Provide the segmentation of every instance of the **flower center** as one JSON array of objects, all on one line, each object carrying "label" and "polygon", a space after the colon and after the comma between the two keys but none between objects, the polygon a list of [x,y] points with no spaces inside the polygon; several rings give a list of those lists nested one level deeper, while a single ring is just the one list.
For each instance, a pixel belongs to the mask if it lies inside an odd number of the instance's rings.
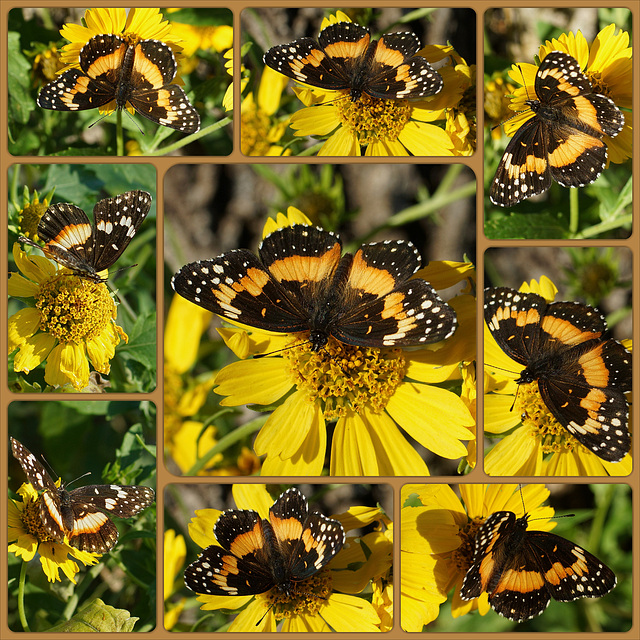
[{"label": "flower center", "polygon": [[327,568],[303,581],[294,583],[294,588],[288,594],[275,587],[265,594],[264,599],[265,605],[269,608],[273,607],[275,616],[277,621],[290,618],[295,615],[305,614],[314,616],[332,593],[332,582],[331,573]]},{"label": "flower center", "polygon": [[243,154],[260,156],[266,155],[271,146],[269,139],[270,122],[268,116],[254,107],[241,114],[241,149]]},{"label": "flower center", "polygon": [[35,538],[40,542],[46,542],[54,540],[47,532],[44,528],[42,518],[40,514],[40,504],[43,498],[40,496],[35,499],[25,501],[21,514],[21,518],[24,529],[27,533]]},{"label": "flower center", "polygon": [[519,385],[517,397],[513,410],[520,412],[522,424],[526,426],[533,426],[537,431],[537,438],[541,440],[543,454],[565,452],[573,450],[579,443],[554,417],[540,395],[537,381]]},{"label": "flower center", "polygon": [[358,347],[343,344],[330,337],[326,346],[318,352],[313,352],[309,343],[294,347],[287,351],[296,386],[307,391],[309,402],[322,404],[325,419],[329,421],[345,416],[349,410],[359,414],[365,407],[377,413],[382,411],[404,377],[405,369],[405,360],[401,349],[381,349]]},{"label": "flower center", "polygon": [[395,141],[411,117],[412,109],[407,100],[385,100],[371,97],[363,93],[358,100],[352,101],[348,99],[338,99],[335,103],[338,115],[344,126],[350,129],[356,136],[360,145],[365,146],[380,140],[388,140]]},{"label": "flower center", "polygon": [[485,518],[476,517],[466,523],[466,525],[457,533],[461,540],[460,546],[452,552],[451,557],[453,563],[460,573],[466,573],[473,563],[473,559],[475,548],[475,540],[478,532],[484,522]]},{"label": "flower center", "polygon": [[116,316],[116,307],[105,284],[92,282],[74,275],[60,274],[41,285],[35,297],[36,305],[41,315],[41,329],[64,343],[72,342],[79,343],[89,340],[103,332],[107,326]]},{"label": "flower center", "polygon": [[20,228],[23,235],[35,241],[38,237],[37,232],[38,225],[42,216],[48,207],[45,203],[34,202],[24,207],[21,212]]}]

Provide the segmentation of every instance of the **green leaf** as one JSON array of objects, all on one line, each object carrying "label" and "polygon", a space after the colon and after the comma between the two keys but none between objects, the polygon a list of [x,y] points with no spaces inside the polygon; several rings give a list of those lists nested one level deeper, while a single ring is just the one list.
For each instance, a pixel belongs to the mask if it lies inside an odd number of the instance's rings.
[{"label": "green leaf", "polygon": [[490,220],[485,223],[485,234],[491,239],[558,239],[565,238],[567,225],[563,220],[561,214],[537,214],[533,213],[523,214],[512,213],[505,215],[496,215]]},{"label": "green leaf", "polygon": [[62,632],[66,633],[77,632],[132,632],[136,621],[140,618],[131,616],[127,610],[115,608],[105,604],[101,599],[97,598],[90,602],[68,621],[52,627],[48,632]]},{"label": "green leaf", "polygon": [[7,61],[9,106],[8,110],[9,122],[27,123],[31,113],[35,108],[35,103],[30,94],[30,75],[31,65],[20,50],[20,35],[11,31],[8,35],[8,54]]}]

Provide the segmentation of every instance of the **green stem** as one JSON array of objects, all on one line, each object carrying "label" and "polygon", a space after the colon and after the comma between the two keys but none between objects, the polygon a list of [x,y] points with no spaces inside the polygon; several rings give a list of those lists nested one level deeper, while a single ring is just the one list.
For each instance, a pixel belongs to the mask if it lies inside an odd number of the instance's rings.
[{"label": "green stem", "polygon": [[31,631],[26,618],[24,606],[24,591],[26,579],[26,574],[27,562],[23,561],[21,567],[18,588],[18,612],[23,631],[27,632]]},{"label": "green stem", "polygon": [[232,122],[232,117],[226,117],[221,120],[195,133],[180,139],[174,143],[166,147],[158,149],[150,150],[144,155],[148,156],[159,156],[167,154],[180,149],[186,145],[214,132]]},{"label": "green stem", "polygon": [[267,420],[268,416],[264,415],[257,418],[240,427],[235,429],[231,432],[220,439],[214,447],[213,447],[202,457],[184,474],[189,476],[197,474],[208,462],[212,458],[217,454],[222,452],[245,437],[259,430]]},{"label": "green stem", "polygon": [[472,181],[455,190],[451,190],[452,184],[462,169],[462,165],[452,165],[438,188],[430,198],[411,207],[407,208],[393,216],[382,225],[374,229],[361,240],[365,242],[384,229],[401,226],[423,218],[452,203],[467,197],[474,196],[476,192],[476,182]]},{"label": "green stem", "polygon": [[579,188],[569,188],[570,196],[570,214],[569,229],[571,237],[573,237],[577,234],[579,222]]},{"label": "green stem", "polygon": [[124,155],[124,140],[122,122],[122,109],[117,109],[116,114],[116,155],[120,157]]},{"label": "green stem", "polygon": [[74,590],[73,594],[69,597],[61,617],[62,620],[70,620],[74,614],[81,599],[94,580],[100,573],[103,568],[103,564],[100,560],[96,565],[91,566],[83,576],[81,580]]},{"label": "green stem", "polygon": [[574,239],[584,239],[596,236],[603,233],[620,228],[622,228],[626,225],[631,225],[632,219],[632,215],[631,214],[618,218],[617,218],[594,225],[573,236]]}]

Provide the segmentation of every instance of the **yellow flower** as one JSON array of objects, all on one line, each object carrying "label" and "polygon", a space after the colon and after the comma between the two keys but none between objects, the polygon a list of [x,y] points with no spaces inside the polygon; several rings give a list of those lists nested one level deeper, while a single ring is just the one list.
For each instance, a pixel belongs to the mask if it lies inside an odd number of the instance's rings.
[{"label": "yellow flower", "polygon": [[87,566],[96,564],[101,554],[86,552],[75,548],[64,542],[59,542],[52,540],[43,527],[39,509],[39,502],[41,498],[31,484],[25,483],[18,490],[21,501],[10,499],[8,505],[8,551],[26,562],[32,560],[38,552],[42,568],[49,582],[60,581],[60,569],[72,583],[76,583],[75,576],[79,570],[78,566],[71,558],[78,560]]},{"label": "yellow flower", "polygon": [[[294,594],[286,594],[275,588],[259,595],[232,596],[198,595],[202,610],[240,610],[226,630],[230,632],[276,632],[280,623],[282,632],[322,631],[349,632],[378,632],[380,620],[374,608],[366,599],[352,595],[365,591],[375,573],[390,571],[393,545],[389,538],[375,532],[367,537],[349,536],[342,550],[319,572],[304,581],[298,583]],[[273,501],[264,484],[233,485],[233,494],[237,508],[257,511],[261,518],[266,518]],[[222,512],[216,509],[203,509],[196,512],[189,525],[189,536],[202,548],[218,544],[211,531]],[[387,520],[380,510],[367,507],[353,507],[343,515],[333,517],[341,522],[345,532],[378,522],[381,534]]]},{"label": "yellow flower", "polygon": [[186,555],[186,545],[184,537],[179,534],[177,536],[173,529],[166,529],[164,536],[164,591],[165,612],[164,615],[164,626],[166,630],[171,630],[178,620],[184,608],[186,598],[182,597],[177,604],[169,601],[174,592],[181,588],[183,582],[182,576]]},{"label": "yellow flower", "polygon": [[216,427],[198,420],[189,419],[200,411],[205,404],[214,384],[215,372],[209,372],[195,378],[187,374],[196,362],[202,335],[207,328],[213,314],[176,295],[172,299],[165,327],[164,354],[165,358],[164,429],[165,451],[183,474],[194,474],[193,468],[198,465],[197,475],[225,475],[254,473],[259,464],[255,455],[242,451],[236,467],[221,466],[224,462],[223,454],[207,455],[218,442]]},{"label": "yellow flower", "polygon": [[290,156],[292,151],[277,144],[282,138],[289,123],[289,119],[274,120],[274,115],[279,108],[281,95],[288,83],[288,78],[266,66],[262,74],[256,102],[251,91],[243,100],[241,107],[241,150],[244,155],[265,156]]},{"label": "yellow flower", "polygon": [[517,485],[459,485],[462,502],[448,485],[405,485],[401,491],[401,622],[404,631],[419,632],[438,617],[440,605],[447,600],[448,594],[453,590],[451,608],[454,619],[476,609],[484,616],[490,609],[486,592],[472,601],[464,601],[459,597],[462,581],[472,562],[476,534],[487,516],[501,510],[513,511],[519,517],[523,515],[523,502],[532,518],[528,528],[532,530],[550,531],[557,523],[548,521],[554,512],[552,508],[540,506],[549,497],[549,491],[542,485],[523,485],[521,495]]},{"label": "yellow flower", "polygon": [[[429,475],[425,461],[399,428],[427,449],[444,458],[457,459],[468,454],[463,442],[474,439],[475,420],[459,393],[452,391],[461,381],[460,361],[475,359],[475,301],[472,295],[461,294],[448,301],[457,314],[459,326],[455,334],[444,342],[416,350],[364,348],[346,345],[331,338],[324,349],[314,352],[308,342],[301,343],[295,335],[274,333],[245,326],[219,330],[227,345],[240,358],[267,353],[273,357],[235,361],[216,375],[216,393],[223,396],[222,406],[279,404],[264,424],[254,443],[256,454],[265,455],[261,475],[318,475],[322,473],[327,449],[327,423],[336,422],[333,432],[329,473],[335,475]],[[470,264],[433,262],[415,275],[427,280],[437,289],[455,285],[469,277],[473,270]],[[264,235],[284,225],[308,221],[300,211],[290,206],[288,219],[283,214],[265,224]]]},{"label": "yellow flower", "polygon": [[[538,56],[541,61],[552,51],[557,50],[567,53],[574,57],[590,82],[594,92],[608,96],[619,108],[632,109],[631,91],[633,86],[632,77],[632,49],[629,45],[629,34],[623,30],[615,34],[616,28],[612,23],[600,31],[590,47],[580,31],[564,34],[540,46]],[[530,64],[524,63],[512,66],[509,75],[514,82],[522,83],[524,78],[525,86],[515,90],[510,108],[519,114],[505,124],[505,132],[510,136],[533,116],[533,112],[526,106],[525,101],[536,95],[534,85],[538,66]],[[608,158],[612,162],[620,164],[632,156],[632,113],[626,113],[624,129],[613,139],[605,135],[604,140],[608,150]]]},{"label": "yellow flower", "polygon": [[515,86],[510,83],[506,82],[500,73],[496,72],[489,79],[485,80],[484,89],[484,103],[485,127],[489,129],[493,140],[499,140],[501,136],[500,124],[512,117],[513,113],[509,110],[510,100],[509,96],[515,91]]},{"label": "yellow flower", "polygon": [[[490,475],[511,476],[515,475],[538,476],[563,475],[601,475],[622,476],[630,474],[632,469],[632,457],[631,452],[618,463],[608,462],[595,455],[591,450],[583,445],[555,419],[541,397],[536,383],[519,385],[515,383],[524,367],[507,356],[497,343],[485,323],[484,334],[484,356],[485,362],[484,385],[484,423],[485,433],[505,436],[485,456],[485,471]],[[530,284],[524,283],[519,291],[538,293],[551,303],[557,293],[557,287],[544,275],[539,283],[532,280]]]},{"label": "yellow flower", "polygon": [[41,256],[28,256],[16,242],[13,248],[14,261],[23,275],[11,272],[8,287],[9,295],[18,298],[33,299],[32,303],[11,316],[8,323],[8,354],[18,351],[14,358],[14,371],[27,373],[46,361],[44,377],[46,384],[64,389],[67,384],[79,392],[89,385],[89,359],[95,371],[104,374],[110,373],[110,363],[121,340],[128,341],[128,337],[116,323],[117,310],[108,288],[103,282],[94,282],[72,275],[70,271]]},{"label": "yellow flower", "polygon": [[[364,147],[366,156],[454,156],[456,147],[464,148],[460,141],[465,140],[471,133],[471,126],[466,134],[460,120],[451,123],[451,129],[455,134],[457,146],[443,124],[433,124],[446,119],[446,109],[459,103],[461,88],[459,75],[454,68],[446,66],[438,70],[444,81],[443,89],[434,97],[414,101],[404,100],[384,100],[364,94],[356,101],[349,100],[348,92],[327,90],[303,85],[293,90],[306,107],[291,115],[291,127],[297,136],[313,136],[327,139],[319,145],[318,156],[360,156]],[[438,61],[448,56],[452,47],[424,47],[419,53],[430,62]],[[340,11],[323,20],[321,30],[331,23],[352,21],[347,15]]]}]

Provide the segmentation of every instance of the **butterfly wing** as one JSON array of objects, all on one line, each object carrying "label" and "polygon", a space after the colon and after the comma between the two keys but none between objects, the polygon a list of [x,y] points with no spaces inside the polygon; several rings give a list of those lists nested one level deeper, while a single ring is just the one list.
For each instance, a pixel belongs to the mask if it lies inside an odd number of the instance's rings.
[{"label": "butterfly wing", "polygon": [[582,597],[600,597],[611,591],[618,582],[613,571],[589,552],[570,541],[552,533],[537,531],[528,531],[525,544],[527,555],[535,558],[541,574],[545,576],[545,587],[554,599],[563,602],[572,601]]},{"label": "butterfly wing", "polygon": [[188,588],[198,593],[217,595],[246,595],[263,593],[273,587],[275,583],[270,569],[271,563],[262,520],[257,512],[250,510],[229,510],[222,513],[215,524],[214,531],[216,538],[221,546],[210,546],[205,549],[196,561],[190,564],[185,571],[185,583]]},{"label": "butterfly wing", "polygon": [[283,561],[283,581],[288,580],[295,582],[303,580],[315,574],[339,552],[344,543],[344,531],[340,523],[319,513],[308,514],[308,503],[303,494],[295,487],[284,492],[270,509],[269,521],[276,537]]},{"label": "butterfly wing", "polygon": [[629,414],[628,405],[624,392],[631,390],[631,356],[621,344],[610,340],[586,346],[586,351],[576,348],[570,357],[564,358],[562,370],[541,377],[538,382],[541,395],[545,403],[554,416],[576,439],[602,459],[612,462],[620,461],[630,449],[631,444],[628,426]]},{"label": "butterfly wing", "polygon": [[149,212],[151,204],[151,195],[145,191],[135,190],[114,197],[101,200],[94,206],[94,231],[93,235],[92,260],[95,271],[99,272],[112,266],[124,251]]},{"label": "butterfly wing", "polygon": [[37,102],[40,107],[55,110],[75,111],[91,109],[102,106],[115,99],[118,80],[128,46],[122,38],[111,34],[101,34],[90,39],[80,51],[80,69],[70,69],[61,74],[58,78],[41,89]]},{"label": "butterfly wing", "polygon": [[484,309],[485,321],[497,343],[510,358],[521,364],[527,365],[532,359],[532,354],[537,353],[539,347],[540,333],[540,326],[547,307],[547,302],[542,296],[532,293],[526,293],[507,288],[486,288],[485,293],[485,302]]},{"label": "butterfly wing", "polygon": [[509,547],[509,534],[514,530],[516,519],[515,513],[508,511],[502,511],[491,514],[484,522],[475,539],[474,553],[472,563],[463,580],[460,593],[462,600],[470,600],[480,596],[481,592],[491,592],[497,585],[508,557]]},{"label": "butterfly wing", "polygon": [[11,436],[12,455],[18,461],[30,484],[38,491],[51,491],[56,492],[57,488],[53,480],[42,464],[38,460],[25,446]]},{"label": "butterfly wing", "polygon": [[157,40],[143,40],[135,46],[132,70],[128,83],[127,100],[139,114],[154,122],[189,134],[197,132],[200,127],[200,116],[192,105],[181,87],[175,84],[170,84],[176,74],[176,61],[171,48],[164,43]]},{"label": "butterfly wing", "polygon": [[443,79],[423,57],[415,55],[420,48],[420,42],[416,35],[410,32],[394,32],[381,37],[378,41],[370,63],[369,77],[365,91],[371,96],[383,99],[415,99],[430,96],[439,92],[443,86]]},{"label": "butterfly wing", "polygon": [[384,346],[408,346],[436,342],[452,335],[458,323],[453,309],[443,302],[428,282],[418,279],[407,280],[421,265],[420,254],[411,243],[400,241],[386,241],[381,243],[371,243],[360,248],[354,256],[343,295],[345,313],[339,319],[332,333],[337,339],[348,344],[377,347]]},{"label": "butterfly wing", "polygon": [[499,164],[493,181],[490,188],[490,198],[492,203],[504,207],[513,206],[524,199],[548,190],[551,184],[547,148],[549,140],[549,128],[541,118],[535,115],[517,130],[509,142]]},{"label": "butterfly wing", "polygon": [[211,260],[195,262],[184,266],[173,277],[171,283],[174,291],[191,302],[231,320],[244,323],[262,329],[279,332],[293,332],[302,331],[308,328],[307,320],[298,306],[292,302],[286,291],[272,277],[255,254],[248,250],[242,249],[231,251]]}]

